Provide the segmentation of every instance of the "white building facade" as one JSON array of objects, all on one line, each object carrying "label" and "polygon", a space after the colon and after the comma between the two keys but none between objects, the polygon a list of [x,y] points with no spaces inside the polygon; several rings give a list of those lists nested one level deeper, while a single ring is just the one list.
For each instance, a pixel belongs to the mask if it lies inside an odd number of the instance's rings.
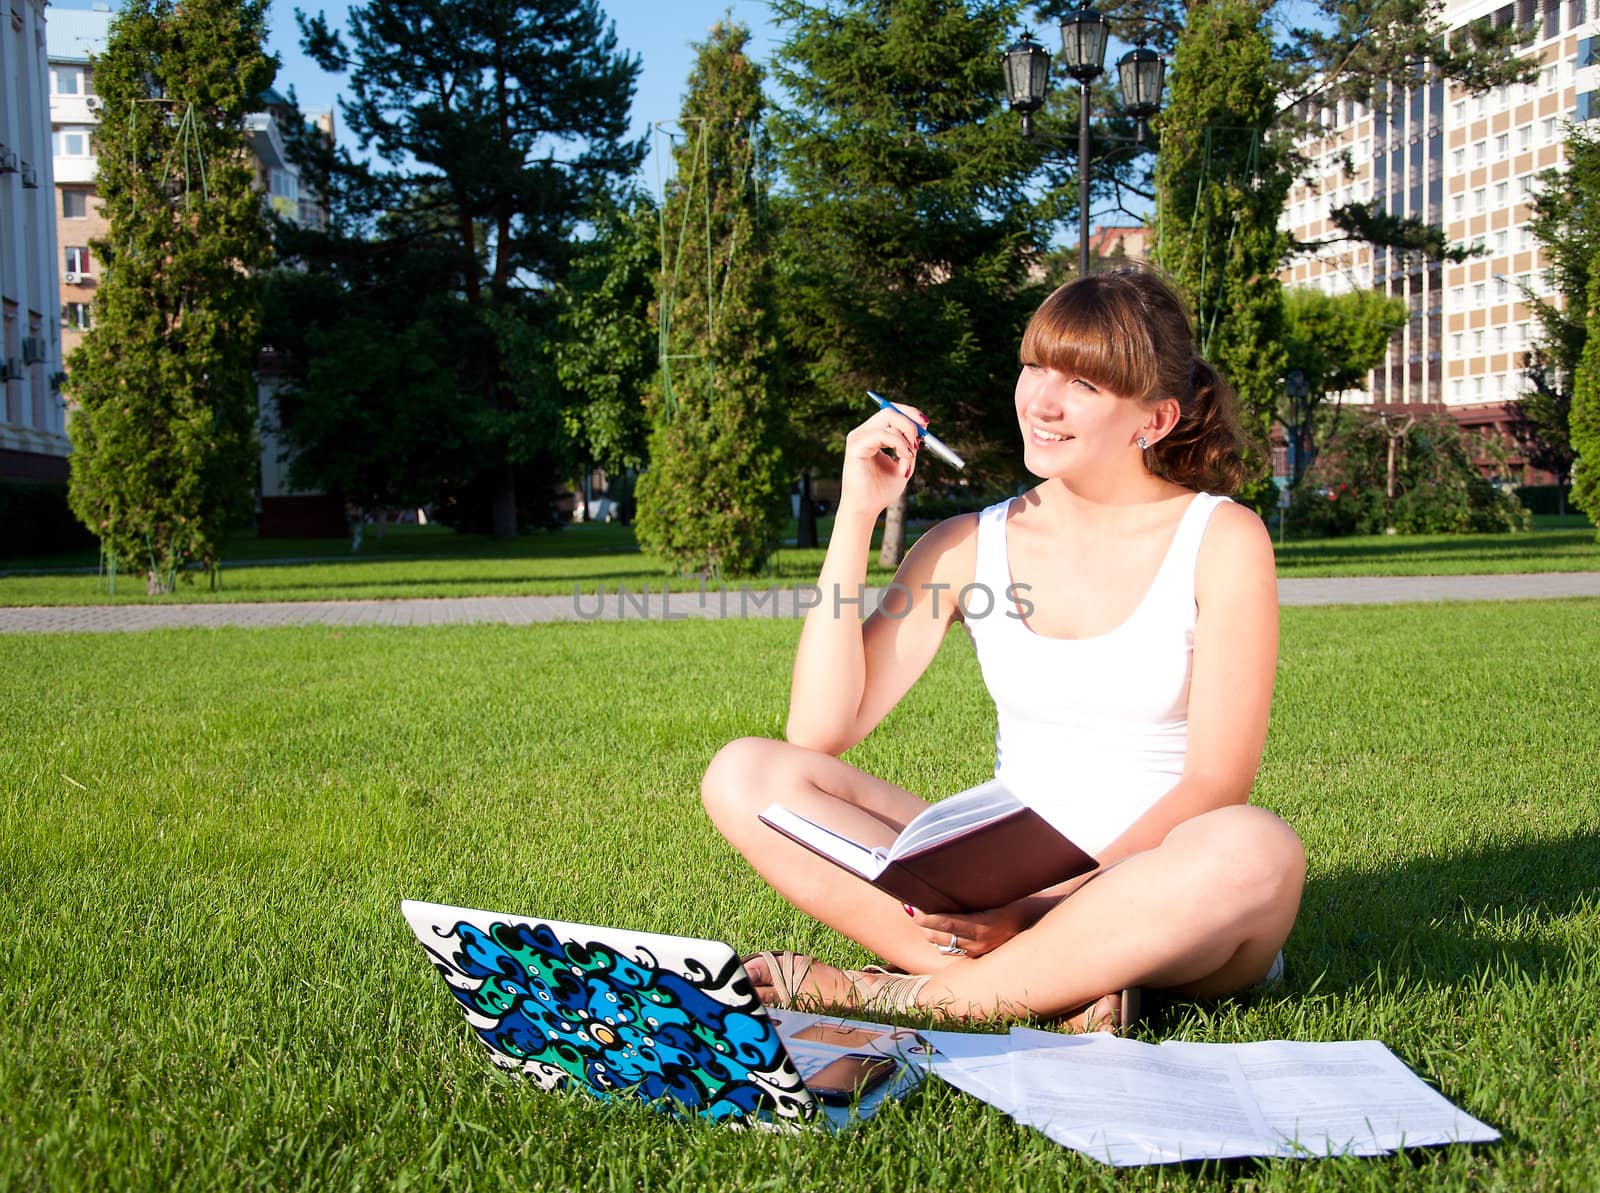
[{"label": "white building facade", "polygon": [[1303,243],[1338,235],[1329,213],[1345,203],[1379,201],[1383,211],[1443,226],[1450,243],[1484,250],[1463,263],[1429,262],[1365,245],[1336,244],[1295,260],[1281,275],[1286,286],[1314,286],[1331,293],[1371,287],[1404,300],[1410,318],[1390,346],[1387,362],[1370,373],[1367,392],[1347,395],[1352,401],[1448,407],[1464,425],[1491,426],[1504,421],[1503,406],[1523,395],[1524,354],[1538,341],[1539,328],[1524,295],[1548,296],[1541,255],[1530,232],[1531,198],[1541,172],[1562,164],[1567,123],[1600,117],[1600,29],[1595,22],[1600,0],[1448,0],[1440,17],[1453,38],[1470,22],[1514,23],[1531,33],[1520,54],[1539,63],[1538,80],[1472,96],[1440,79],[1420,75],[1416,86],[1391,100],[1382,116],[1347,102],[1323,113],[1329,134],[1299,146],[1314,163],[1310,178],[1289,193],[1284,228]]},{"label": "white building facade", "polygon": [[70,449],[66,435],[65,410],[58,391],[63,357],[60,332],[49,105],[45,0],[10,0],[8,18],[0,28],[0,313],[4,316],[0,352],[0,480],[65,481]]}]

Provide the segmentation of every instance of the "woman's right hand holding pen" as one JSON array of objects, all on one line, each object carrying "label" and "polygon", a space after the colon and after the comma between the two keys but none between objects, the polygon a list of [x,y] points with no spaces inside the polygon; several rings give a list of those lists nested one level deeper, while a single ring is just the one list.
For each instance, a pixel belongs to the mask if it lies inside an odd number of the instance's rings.
[{"label": "woman's right hand holding pen", "polygon": [[927,424],[927,417],[918,409],[905,405],[880,410],[847,435],[840,499],[840,512],[857,511],[874,519],[900,496],[913,473],[916,454],[920,446],[918,431]]}]

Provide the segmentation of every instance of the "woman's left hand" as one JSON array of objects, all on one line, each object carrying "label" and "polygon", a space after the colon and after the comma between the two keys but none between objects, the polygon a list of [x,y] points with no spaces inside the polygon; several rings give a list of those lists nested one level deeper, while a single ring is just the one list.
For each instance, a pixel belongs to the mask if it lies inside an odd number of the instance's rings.
[{"label": "woman's left hand", "polygon": [[929,940],[930,947],[953,957],[952,949],[960,949],[966,956],[977,957],[992,951],[1021,932],[1030,922],[1021,902],[1016,902],[990,910],[937,915],[914,911],[915,922]]}]

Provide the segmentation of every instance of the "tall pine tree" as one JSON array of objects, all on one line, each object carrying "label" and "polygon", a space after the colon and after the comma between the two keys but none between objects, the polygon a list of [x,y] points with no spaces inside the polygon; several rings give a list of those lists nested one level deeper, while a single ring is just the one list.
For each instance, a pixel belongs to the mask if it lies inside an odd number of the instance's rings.
[{"label": "tall pine tree", "polygon": [[663,209],[664,241],[657,301],[662,353],[656,385],[648,400],[651,423],[648,466],[638,485],[637,535],[642,546],[682,570],[737,577],[759,571],[775,546],[783,515],[774,396],[769,389],[775,346],[769,221],[765,210],[769,168],[760,127],[763,110],[760,69],[747,57],[748,30],[724,20],[699,47],[673,152],[677,169]]},{"label": "tall pine tree", "polygon": [[178,569],[191,562],[213,569],[219,564],[222,533],[231,516],[248,510],[255,467],[255,385],[252,368],[259,312],[256,272],[267,260],[269,239],[242,125],[274,77],[275,63],[263,53],[266,0],[129,0],[111,27],[106,52],[95,60],[95,86],[103,106],[97,136],[98,192],[109,227],[95,247],[103,266],[95,300],[95,326],[69,360],[68,392],[75,401],[70,497],[73,510],[121,566],[144,571],[150,593],[169,592]]},{"label": "tall pine tree", "polygon": [[[517,532],[519,481],[551,485],[560,479],[564,397],[550,350],[559,337],[559,304],[550,298],[579,250],[576,228],[641,162],[645,145],[626,138],[639,61],[617,50],[615,32],[593,0],[372,0],[349,10],[349,43],[321,17],[300,20],[305,50],[327,71],[349,71],[350,101],[341,104],[346,126],[377,161],[369,166],[341,154],[327,183],[349,208],[366,207],[374,235],[401,241],[423,235],[445,237],[455,256],[454,286],[476,327],[456,337],[454,398],[468,404],[485,467],[479,491],[489,496],[484,513],[498,538]],[[404,212],[399,227],[379,217]]]},{"label": "tall pine tree", "polygon": [[1160,117],[1161,149],[1157,164],[1158,208],[1155,259],[1183,287],[1193,307],[1201,351],[1239,392],[1243,425],[1255,444],[1253,476],[1241,490],[1244,497],[1261,505],[1270,486],[1264,449],[1277,407],[1285,361],[1282,288],[1276,273],[1290,243],[1277,226],[1292,176],[1282,165],[1280,143],[1269,136],[1277,111],[1278,95],[1263,10],[1254,0],[1205,0],[1192,9],[1175,55],[1169,98]]},{"label": "tall pine tree", "polygon": [[[1015,421],[1011,400],[1018,343],[1027,312],[1040,296],[1027,283],[1029,256],[1048,243],[1049,206],[1032,200],[1027,183],[1038,167],[1038,149],[1025,141],[1004,111],[999,53],[1018,11],[1013,3],[946,0],[776,0],[772,7],[784,35],[774,71],[790,101],[774,122],[779,159],[789,187],[782,206],[786,333],[808,364],[807,392],[814,395],[809,430],[836,439],[871,413],[867,388],[926,410],[936,431],[971,461],[967,480],[1015,459]],[[894,567],[903,552],[905,497],[888,513],[879,560]],[[944,467],[924,454],[918,478]]]},{"label": "tall pine tree", "polygon": [[1600,334],[1595,334],[1595,329],[1600,326],[1600,251],[1590,262],[1589,282],[1584,304],[1585,323],[1588,329],[1578,360],[1573,386],[1570,420],[1570,437],[1576,460],[1573,472],[1573,502],[1600,526]]}]

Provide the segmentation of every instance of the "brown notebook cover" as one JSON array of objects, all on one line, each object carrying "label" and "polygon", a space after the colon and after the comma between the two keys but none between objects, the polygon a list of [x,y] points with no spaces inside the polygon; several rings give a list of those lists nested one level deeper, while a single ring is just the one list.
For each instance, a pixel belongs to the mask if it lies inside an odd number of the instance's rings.
[{"label": "brown notebook cover", "polygon": [[[998,907],[1093,869],[1097,862],[1028,807],[1023,807],[890,862],[872,884],[919,910],[934,913],[981,910]],[[837,861],[777,824],[768,824],[829,861]]]}]

